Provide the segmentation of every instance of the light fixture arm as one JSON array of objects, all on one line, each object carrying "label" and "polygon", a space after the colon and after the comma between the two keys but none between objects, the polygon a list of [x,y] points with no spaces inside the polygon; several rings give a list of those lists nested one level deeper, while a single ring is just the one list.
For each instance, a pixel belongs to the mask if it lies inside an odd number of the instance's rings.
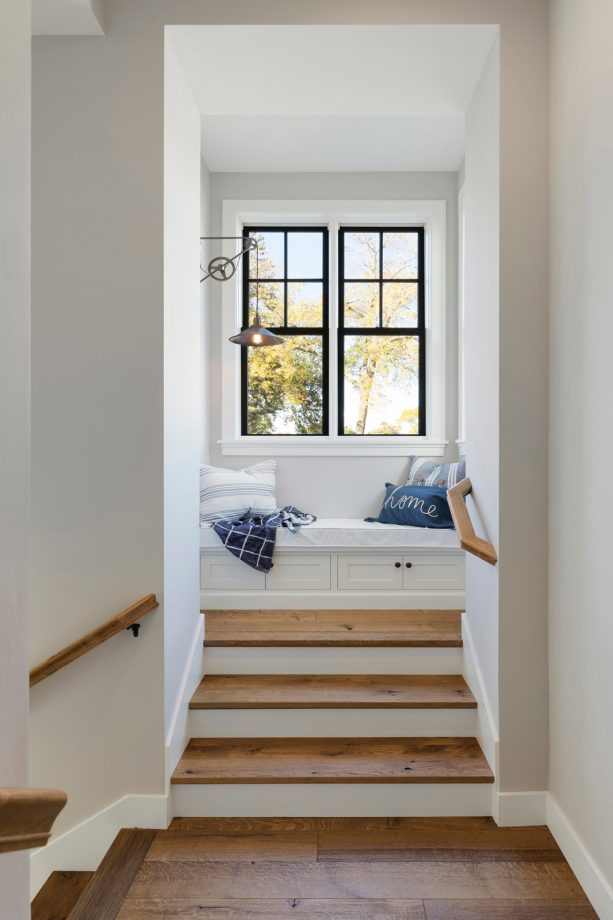
[{"label": "light fixture arm", "polygon": [[205,269],[201,264],[200,269],[204,274],[200,281],[202,282],[208,278],[212,278],[221,282],[230,280],[235,274],[242,256],[251,251],[259,249],[257,241],[254,237],[232,236],[205,236],[200,238],[201,243],[208,240],[228,240],[241,241],[242,245],[240,251],[231,257],[219,256],[212,257]]}]

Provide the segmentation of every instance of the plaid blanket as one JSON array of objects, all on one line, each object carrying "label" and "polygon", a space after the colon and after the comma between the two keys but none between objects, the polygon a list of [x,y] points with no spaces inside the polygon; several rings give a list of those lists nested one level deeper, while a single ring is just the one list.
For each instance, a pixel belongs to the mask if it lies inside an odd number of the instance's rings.
[{"label": "plaid blanket", "polygon": [[314,515],[304,513],[293,506],[287,506],[268,515],[252,515],[248,513],[239,518],[214,521],[212,527],[228,550],[243,562],[259,571],[268,572],[273,566],[273,555],[276,539],[276,528],[285,526],[292,532],[297,532],[301,526],[309,524],[317,519]]}]

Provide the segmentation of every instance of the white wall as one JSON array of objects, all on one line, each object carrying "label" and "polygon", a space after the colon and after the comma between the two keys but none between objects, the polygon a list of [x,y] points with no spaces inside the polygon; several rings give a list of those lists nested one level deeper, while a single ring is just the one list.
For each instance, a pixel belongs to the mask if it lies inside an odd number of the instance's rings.
[{"label": "white wall", "polygon": [[[30,144],[30,5],[19,0],[6,0],[0,9],[0,339],[0,419],[3,446],[0,452],[0,603],[1,607],[0,664],[0,786],[24,786],[28,785],[27,768],[28,668],[27,643],[28,617],[28,526],[30,499],[29,476],[30,422]],[[0,855],[0,901],[7,917],[24,920],[29,916],[27,851]]]},{"label": "white wall", "polygon": [[[238,174],[212,173],[211,178],[211,233],[221,234],[222,202],[227,199],[247,200],[252,199],[288,200],[292,199],[445,200],[447,209],[446,234],[446,299],[447,321],[446,350],[446,437],[449,441],[448,456],[456,456],[457,418],[457,178],[455,173],[366,173]],[[322,517],[360,517],[378,514],[386,481],[400,482],[407,472],[407,460],[401,457],[285,457],[278,457],[277,496],[279,505],[291,504]],[[217,441],[221,438],[221,284],[209,279],[211,330],[207,356],[210,367],[209,434],[208,452],[211,464],[235,468],[247,466],[263,458],[223,456]]]},{"label": "white wall", "polygon": [[[504,412],[501,428],[500,599],[505,652],[499,699],[508,699],[509,756],[508,788],[538,789],[546,772],[546,727],[541,680],[547,669],[543,643],[546,530],[534,524],[545,494],[546,422],[541,409],[547,382],[543,317],[546,313],[547,231],[541,191],[546,185],[547,2],[541,0],[384,0],[369,10],[348,0],[311,0],[308,6],[263,0],[255,8],[250,0],[203,5],[199,0],[108,0],[105,38],[36,40],[34,48],[35,235],[34,422],[35,557],[33,593],[35,659],[50,652],[147,591],[161,592],[163,565],[163,78],[164,23],[280,22],[501,23],[501,264],[500,397]],[[82,696],[92,673],[92,656],[47,682],[46,693],[48,718],[35,717],[37,776],[48,780],[68,774],[74,791],[68,821],[128,786],[137,791],[158,790],[164,778],[157,740],[163,736],[162,610],[149,616],[141,641],[121,636],[96,653],[110,678],[111,692]],[[528,709],[533,724],[524,742],[521,730]],[[356,489],[363,488],[368,474],[355,470]],[[224,93],[222,73],[212,92]],[[521,435],[529,431],[529,450]]]},{"label": "white wall", "polygon": [[[122,56],[125,39],[109,34],[108,38],[40,38],[33,40],[32,494],[31,661],[37,663],[151,591],[163,601],[163,202],[163,102],[162,49],[160,45],[157,92],[148,113],[143,104],[150,75],[145,60]],[[30,782],[67,790],[69,802],[56,824],[61,832],[129,792],[163,793],[164,784],[163,607],[145,617],[139,638],[119,635],[32,690],[30,730]]]},{"label": "white wall", "polygon": [[200,221],[200,115],[178,60],[170,36],[165,37],[164,101],[164,602],[164,670],[165,734],[168,745],[176,717],[175,709],[181,698],[195,632],[201,634],[199,556],[199,466],[201,446],[201,389],[199,249]]},{"label": "white wall", "polygon": [[[611,216],[613,212],[613,59],[611,55],[613,8],[609,0],[554,0],[551,9],[551,66],[552,112],[551,127],[550,448],[549,663],[551,718],[550,791],[613,889],[613,792],[613,737],[611,726],[613,624],[610,575],[610,522],[613,515],[613,499],[601,472],[613,448],[613,429],[610,416],[610,353],[613,331],[611,276]],[[600,902],[600,917],[613,917],[612,895],[607,906]]]},{"label": "white wall", "polygon": [[[201,294],[201,394],[202,414],[201,419],[202,429],[201,448],[202,452],[201,458],[204,463],[209,463],[210,425],[210,411],[209,364],[208,355],[211,323],[210,316],[210,286],[204,282],[200,283]],[[201,211],[200,236],[210,236],[210,173],[203,159],[201,157]],[[200,248],[200,263],[205,266],[211,256],[209,254],[211,243],[203,242]]]},{"label": "white wall", "polygon": [[[467,112],[464,175],[464,200],[465,222],[464,255],[465,322],[464,329],[466,440],[467,470],[476,489],[472,511],[481,518],[480,527],[495,546],[499,546],[499,329],[500,281],[499,277],[500,175],[500,46],[497,38]],[[498,569],[485,564],[472,555],[467,555],[467,615],[496,729],[499,725],[498,651]]]}]

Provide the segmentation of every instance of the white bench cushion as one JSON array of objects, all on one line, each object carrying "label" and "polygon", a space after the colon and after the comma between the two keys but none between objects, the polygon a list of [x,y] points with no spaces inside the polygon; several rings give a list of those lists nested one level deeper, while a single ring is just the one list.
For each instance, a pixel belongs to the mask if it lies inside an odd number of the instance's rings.
[{"label": "white bench cushion", "polygon": [[[366,522],[360,519],[320,519],[311,524],[304,526],[296,533],[292,533],[286,528],[278,528],[277,533],[277,548],[310,548],[323,549],[368,548],[378,549],[385,548],[410,549],[422,547],[429,548],[460,548],[455,530],[424,528]],[[201,548],[221,548],[222,544],[219,538],[209,525],[202,525],[200,543]]]}]

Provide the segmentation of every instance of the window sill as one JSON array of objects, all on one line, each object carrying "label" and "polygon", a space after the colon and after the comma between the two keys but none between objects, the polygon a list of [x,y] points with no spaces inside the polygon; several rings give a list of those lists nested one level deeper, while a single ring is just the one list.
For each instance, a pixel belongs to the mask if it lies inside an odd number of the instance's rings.
[{"label": "window sill", "polygon": [[352,438],[282,437],[249,437],[219,441],[222,455],[233,456],[343,456],[379,457],[410,456],[442,457],[448,442],[425,438],[376,438],[359,439]]}]

